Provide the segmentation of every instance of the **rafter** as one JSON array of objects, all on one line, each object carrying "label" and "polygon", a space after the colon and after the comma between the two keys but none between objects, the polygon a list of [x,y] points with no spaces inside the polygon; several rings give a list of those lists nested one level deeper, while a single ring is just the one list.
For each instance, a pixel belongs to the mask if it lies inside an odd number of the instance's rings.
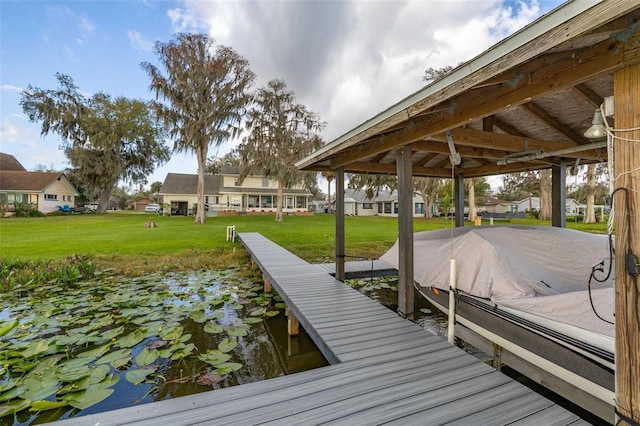
[{"label": "rafter", "polygon": [[547,112],[538,105],[532,102],[522,103],[521,106],[530,112],[539,119],[575,143],[581,145],[588,144],[590,141],[583,136],[578,134],[556,118]]},{"label": "rafter", "polygon": [[603,101],[603,98],[585,84],[579,84],[572,87],[573,91],[581,96],[585,100],[594,108],[599,108]]}]

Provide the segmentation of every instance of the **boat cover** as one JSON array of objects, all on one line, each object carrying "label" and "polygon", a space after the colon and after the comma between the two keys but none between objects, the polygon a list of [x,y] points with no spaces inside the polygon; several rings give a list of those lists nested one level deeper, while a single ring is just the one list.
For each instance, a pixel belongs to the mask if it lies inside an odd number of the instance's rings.
[{"label": "boat cover", "polygon": [[[498,304],[575,324],[583,320],[576,312],[576,299],[580,300],[580,312],[589,317],[608,331],[599,330],[609,335],[607,325],[593,314],[586,290],[593,266],[603,261],[606,274],[609,266],[608,236],[555,227],[491,226],[461,227],[414,233],[414,279],[419,286],[449,289],[450,258],[456,259],[457,279],[457,289],[477,297],[490,300]],[[613,321],[613,291],[593,291],[592,295],[599,315]],[[398,268],[398,242],[380,259]],[[613,289],[613,270],[610,279],[603,283],[592,280],[591,289]],[[604,278],[604,273],[598,273],[598,278]],[[565,320],[558,319],[557,315],[564,316]]]}]

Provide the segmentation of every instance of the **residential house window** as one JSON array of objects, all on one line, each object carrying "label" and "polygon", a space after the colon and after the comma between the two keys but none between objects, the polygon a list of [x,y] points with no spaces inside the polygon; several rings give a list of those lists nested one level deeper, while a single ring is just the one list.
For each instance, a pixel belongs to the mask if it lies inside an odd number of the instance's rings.
[{"label": "residential house window", "polygon": [[425,212],[425,207],[424,203],[415,203],[415,208],[414,210],[415,214],[424,214]]},{"label": "residential house window", "polygon": [[387,214],[391,214],[392,210],[392,203],[390,202],[385,202],[384,205],[384,213]]},{"label": "residential house window", "polygon": [[293,209],[294,207],[294,197],[290,196],[287,196],[286,199],[286,208],[289,209]]},{"label": "residential house window", "polygon": [[382,214],[383,212],[383,203],[377,203],[378,209],[378,214]]},{"label": "residential house window", "polygon": [[235,178],[234,183],[235,186],[241,186],[241,184],[239,178]]},{"label": "residential house window", "polygon": [[274,197],[270,195],[265,195],[267,196],[262,196],[261,201],[261,207],[264,208],[271,208],[273,204],[273,199]]},{"label": "residential house window", "polygon": [[394,214],[398,214],[398,205],[399,205],[398,203],[394,203]]},{"label": "residential house window", "polygon": [[307,201],[306,197],[302,196],[297,196],[296,199],[296,208],[300,209],[304,209],[307,208]]},{"label": "residential house window", "polygon": [[269,186],[269,180],[267,179],[262,179],[262,187],[264,188],[268,188]]},{"label": "residential house window", "polygon": [[219,204],[219,197],[217,196],[205,196],[205,203],[208,204]]},{"label": "residential house window", "polygon": [[370,210],[373,209],[373,204],[371,203],[363,203],[362,205],[362,209],[366,209]]},{"label": "residential house window", "polygon": [[246,198],[248,198],[248,207],[251,208],[256,208],[260,207],[260,197],[256,195],[250,195]]},{"label": "residential house window", "polygon": [[57,201],[57,194],[44,194],[45,200],[53,201]]}]

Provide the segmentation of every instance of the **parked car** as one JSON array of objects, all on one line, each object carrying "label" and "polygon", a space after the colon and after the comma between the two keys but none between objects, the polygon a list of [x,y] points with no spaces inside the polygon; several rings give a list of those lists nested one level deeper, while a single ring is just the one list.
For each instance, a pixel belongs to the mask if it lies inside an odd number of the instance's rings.
[{"label": "parked car", "polygon": [[150,203],[152,204],[148,204],[145,208],[145,213],[159,213],[161,210],[161,206],[158,204]]}]

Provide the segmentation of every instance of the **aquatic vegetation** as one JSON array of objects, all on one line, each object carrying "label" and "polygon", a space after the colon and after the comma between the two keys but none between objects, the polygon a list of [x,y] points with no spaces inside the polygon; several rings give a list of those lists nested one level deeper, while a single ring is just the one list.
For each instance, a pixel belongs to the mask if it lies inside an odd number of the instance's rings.
[{"label": "aquatic vegetation", "polygon": [[[243,367],[242,361],[234,352],[242,338],[250,333],[251,325],[279,312],[264,301],[280,303],[281,299],[275,295],[262,296],[254,278],[241,277],[233,270],[172,274],[153,274],[142,277],[124,278],[91,271],[91,279],[54,279],[42,285],[22,288],[0,295],[0,418],[26,411],[34,413],[50,410],[62,410],[56,417],[73,415],[110,397],[115,391],[114,386],[123,380],[135,386],[146,385],[148,394],[164,385],[190,379],[204,385],[215,386]],[[169,377],[176,364],[180,367],[180,378]],[[206,340],[193,338],[192,333],[203,333],[208,336]],[[254,308],[251,315],[239,313]],[[80,276],[87,276],[86,264]]]}]

